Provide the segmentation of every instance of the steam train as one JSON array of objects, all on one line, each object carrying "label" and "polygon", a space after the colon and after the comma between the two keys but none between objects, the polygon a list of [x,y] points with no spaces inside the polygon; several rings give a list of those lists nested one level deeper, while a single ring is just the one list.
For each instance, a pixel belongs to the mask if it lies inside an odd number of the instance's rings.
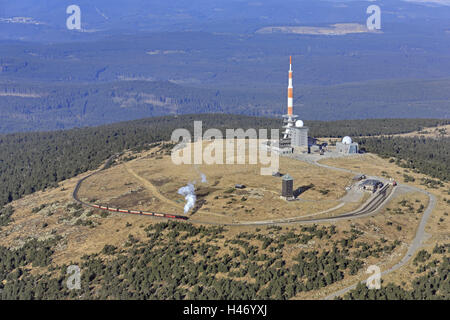
[{"label": "steam train", "polygon": [[134,214],[150,216],[173,219],[184,220],[188,220],[189,218],[185,216],[167,214],[163,213],[150,212],[133,210],[129,210],[116,208],[112,208],[107,206],[102,206],[94,204],[92,205],[88,205],[95,208],[112,212],[118,212],[123,213]]},{"label": "steam train", "polygon": [[112,212],[118,212],[122,213],[142,215],[173,219],[184,220],[188,220],[189,218],[185,216],[174,215],[162,213],[150,212],[123,209],[115,208],[93,204],[89,204],[82,201],[78,198],[78,192],[82,182],[93,175],[103,170],[108,167],[113,159],[117,155],[113,155],[108,159],[103,168],[99,170],[84,177],[78,181],[74,189],[72,196],[74,200],[83,205],[95,208]]}]

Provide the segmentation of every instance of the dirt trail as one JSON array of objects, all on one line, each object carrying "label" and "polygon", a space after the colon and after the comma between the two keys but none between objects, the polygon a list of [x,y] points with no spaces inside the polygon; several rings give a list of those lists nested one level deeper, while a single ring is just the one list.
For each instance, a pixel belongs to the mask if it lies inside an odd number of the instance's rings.
[{"label": "dirt trail", "polygon": [[[156,197],[161,201],[175,207],[180,208],[183,212],[184,208],[184,205],[182,205],[174,201],[169,199],[159,192],[158,188],[154,186],[151,182],[137,174],[131,167],[129,167],[127,163],[124,165],[128,173],[132,175],[134,177],[149,191]],[[212,212],[210,212],[202,210],[198,210],[197,213],[200,213],[209,215],[213,215],[217,216],[224,217],[224,215]]]}]

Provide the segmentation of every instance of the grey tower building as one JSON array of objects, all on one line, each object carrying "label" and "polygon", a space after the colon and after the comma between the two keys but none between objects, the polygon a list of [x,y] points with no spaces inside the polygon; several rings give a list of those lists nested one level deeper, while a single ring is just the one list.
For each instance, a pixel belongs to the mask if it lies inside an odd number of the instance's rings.
[{"label": "grey tower building", "polygon": [[288,174],[287,174],[282,177],[282,198],[287,199],[285,200],[290,200],[294,199],[293,192],[293,178]]}]

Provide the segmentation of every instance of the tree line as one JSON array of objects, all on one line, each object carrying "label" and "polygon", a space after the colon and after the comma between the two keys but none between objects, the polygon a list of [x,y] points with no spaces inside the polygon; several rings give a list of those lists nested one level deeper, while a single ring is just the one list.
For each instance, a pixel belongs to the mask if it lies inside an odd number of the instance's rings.
[{"label": "tree line", "polygon": [[[202,120],[204,130],[215,127],[223,132],[228,128],[256,128],[280,128],[281,123],[280,119],[220,114],[202,114],[198,115],[167,116],[150,118],[94,127],[46,132],[20,133],[0,135],[0,207],[25,195],[51,187],[56,187],[60,181],[73,177],[81,173],[98,168],[102,162],[112,155],[127,149],[142,150],[152,143],[164,140],[169,140],[172,132],[178,128],[185,128],[193,132],[193,120]],[[371,120],[355,120],[327,122],[323,121],[313,121],[307,122],[312,136],[318,137],[322,136],[341,137],[346,135],[360,136],[401,133],[419,129],[423,127],[441,125],[449,120],[431,119],[373,119]],[[368,139],[362,141],[368,150],[377,153],[388,150],[390,144],[380,143],[385,147],[378,147]],[[422,154],[424,158],[430,149],[423,144],[417,144],[418,150],[415,154]],[[412,152],[405,151],[397,156],[408,156]],[[439,156],[434,162],[442,161],[443,157]],[[436,145],[439,150],[443,148]]]},{"label": "tree line", "polygon": [[[367,138],[357,139],[360,144],[360,148],[364,148],[366,151],[374,153],[386,158],[394,157],[396,165],[426,174],[444,181],[450,181],[450,162],[447,160],[450,159],[450,137],[445,137],[437,139],[420,137],[400,137],[386,136],[378,138]],[[429,180],[427,184],[438,185]],[[412,180],[407,174],[404,178]]]}]

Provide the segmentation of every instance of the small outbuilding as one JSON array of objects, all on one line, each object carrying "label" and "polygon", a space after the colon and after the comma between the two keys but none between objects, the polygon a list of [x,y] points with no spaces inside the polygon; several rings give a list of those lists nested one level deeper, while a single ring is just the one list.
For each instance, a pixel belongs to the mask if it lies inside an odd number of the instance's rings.
[{"label": "small outbuilding", "polygon": [[364,181],[360,184],[360,188],[363,190],[375,192],[384,185],[381,181],[373,179],[369,179]]}]

